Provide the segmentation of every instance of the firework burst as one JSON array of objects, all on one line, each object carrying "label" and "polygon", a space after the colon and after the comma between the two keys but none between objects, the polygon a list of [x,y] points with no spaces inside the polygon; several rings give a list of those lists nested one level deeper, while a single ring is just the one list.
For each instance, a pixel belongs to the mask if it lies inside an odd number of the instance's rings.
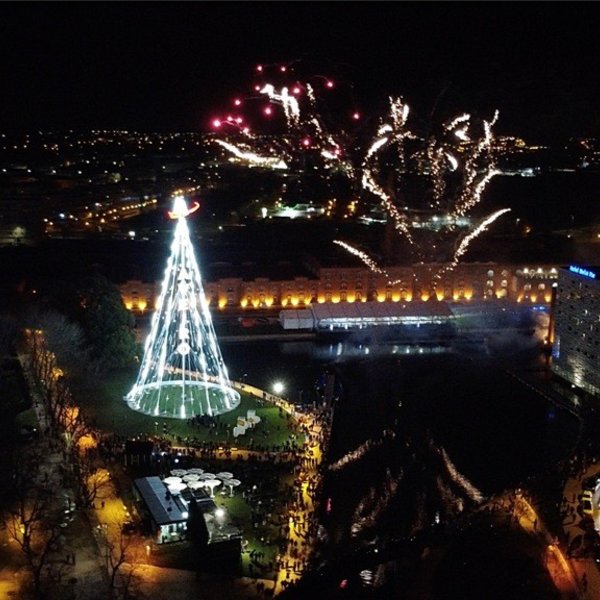
[{"label": "firework burst", "polygon": [[[466,113],[453,117],[426,135],[415,133],[409,122],[410,109],[401,97],[390,97],[387,114],[377,124],[374,137],[366,144],[359,138],[357,126],[363,120],[352,99],[343,110],[327,110],[327,100],[346,86],[327,77],[297,78],[296,62],[283,65],[257,65],[251,94],[235,96],[231,109],[212,119],[212,128],[220,134],[214,141],[232,160],[248,166],[283,171],[287,174],[285,193],[298,201],[297,192],[305,203],[307,190],[327,189],[328,201],[335,203],[334,198],[346,195],[351,201],[344,216],[352,216],[357,213],[358,197],[375,199],[387,216],[388,224],[402,248],[401,252],[405,261],[431,265],[430,274],[434,287],[442,274],[454,268],[469,249],[471,243],[508,210],[499,210],[483,218],[474,214],[488,184],[497,173],[493,153],[493,129],[498,117],[497,111],[490,120],[477,119]],[[355,245],[342,240],[334,240],[337,244],[358,258],[375,273],[385,276],[390,284],[394,284],[385,267]],[[330,114],[344,115],[343,119],[324,118]],[[270,133],[255,133],[255,126]],[[386,256],[388,262],[395,262],[394,257]]]},{"label": "firework burst", "polygon": [[[375,137],[367,148],[361,166],[361,183],[363,191],[377,199],[399,239],[405,242],[408,257],[414,262],[434,264],[443,262],[443,267],[432,267],[432,278],[434,282],[445,272],[453,269],[475,239],[509,209],[498,210],[473,225],[472,211],[480,202],[487,185],[497,173],[492,152],[493,128],[498,117],[497,110],[491,120],[478,122],[466,113],[455,117],[443,124],[438,133],[423,137],[415,135],[408,126],[409,108],[401,98],[390,98],[388,115],[379,123]],[[365,252],[346,242],[334,241],[357,257],[375,273],[387,275],[388,283],[394,284],[387,271]],[[426,188],[407,184],[415,175],[428,181]]]},{"label": "firework burst", "polygon": [[[212,117],[211,129],[224,135],[219,141],[227,141],[228,147],[223,146],[236,158],[256,167],[256,162],[247,158],[247,153],[264,158],[278,159],[273,161],[261,162],[260,166],[285,163],[290,170],[306,164],[306,156],[310,154],[313,161],[318,157],[321,168],[345,174],[348,178],[352,178],[354,166],[346,148],[356,122],[360,120],[360,114],[353,104],[346,111],[344,122],[327,122],[320,107],[331,93],[341,88],[332,79],[322,76],[314,76],[308,79],[296,79],[295,65],[258,65],[255,71],[260,80],[254,84],[251,95],[237,96],[233,99],[234,110],[223,116]],[[266,140],[264,135],[256,135],[250,125],[251,121],[260,122],[260,129],[276,129],[278,135]]]}]

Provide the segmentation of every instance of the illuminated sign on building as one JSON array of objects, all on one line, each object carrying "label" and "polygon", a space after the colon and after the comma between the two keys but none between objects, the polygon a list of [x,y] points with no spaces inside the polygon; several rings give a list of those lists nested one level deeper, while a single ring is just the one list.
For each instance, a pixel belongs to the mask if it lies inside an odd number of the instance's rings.
[{"label": "illuminated sign on building", "polygon": [[572,265],[570,265],[569,268],[570,271],[577,274],[593,279],[596,279],[596,273],[587,269],[578,266]]}]

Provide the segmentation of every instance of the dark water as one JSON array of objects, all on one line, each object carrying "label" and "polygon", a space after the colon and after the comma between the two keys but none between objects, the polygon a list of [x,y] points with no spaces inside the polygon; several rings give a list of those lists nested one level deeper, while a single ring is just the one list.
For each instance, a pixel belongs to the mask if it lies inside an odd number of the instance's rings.
[{"label": "dark water", "polygon": [[[385,598],[390,586],[413,585],[413,571],[421,562],[421,552],[436,536],[435,522],[451,529],[477,505],[474,492],[485,497],[522,485],[529,477],[550,472],[571,452],[579,433],[579,422],[571,413],[560,409],[510,375],[510,370],[522,375],[543,363],[535,345],[495,344],[478,343],[443,346],[409,346],[391,343],[375,346],[347,343],[281,343],[221,344],[232,377],[239,378],[246,374],[249,382],[269,388],[276,379],[285,382],[289,398],[309,402],[317,399],[318,383],[326,372],[334,375],[340,397],[336,405],[328,462],[341,464],[359,448],[360,457],[325,475],[323,493],[332,510],[320,516],[326,541],[321,548],[319,564],[304,581],[305,588],[292,598],[327,590],[325,597],[362,597],[360,575],[368,564],[381,581],[379,590]],[[461,583],[442,569],[439,574],[445,590]],[[497,568],[507,570],[516,558],[502,546],[498,555],[510,557]],[[348,578],[351,582],[343,593],[338,586]],[[489,577],[482,575],[484,587],[490,584]],[[511,572],[508,582],[521,575]],[[373,554],[375,548],[381,548],[383,554]],[[525,554],[517,559],[527,562]]]},{"label": "dark water", "polygon": [[535,350],[512,357],[506,347],[491,357],[481,346],[469,354],[454,352],[451,347],[390,344],[378,347],[349,343],[277,342],[222,344],[222,351],[232,377],[238,379],[246,374],[249,382],[271,390],[274,381],[284,381],[287,396],[296,403],[317,401],[319,384],[326,372],[334,374],[341,398],[336,412],[330,457],[334,460],[369,439],[378,436],[397,419],[410,433],[427,432],[439,445],[444,447],[460,471],[485,493],[499,491],[556,462],[573,446],[577,432],[577,423],[573,416],[549,403],[529,388],[519,383],[506,372],[509,367],[522,369],[537,362],[538,354]]}]

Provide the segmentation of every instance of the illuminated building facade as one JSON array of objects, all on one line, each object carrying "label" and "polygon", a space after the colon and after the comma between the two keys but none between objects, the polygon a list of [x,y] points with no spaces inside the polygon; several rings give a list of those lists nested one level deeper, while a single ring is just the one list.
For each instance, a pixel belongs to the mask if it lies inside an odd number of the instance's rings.
[{"label": "illuminated building facade", "polygon": [[584,267],[573,265],[560,269],[554,315],[554,337],[552,371],[578,387],[592,394],[600,395],[600,370],[598,361],[600,357],[600,267]]},{"label": "illuminated building facade", "polygon": [[[426,265],[403,266],[388,269],[391,278],[398,282],[391,286],[384,275],[376,274],[365,267],[322,267],[315,269],[315,277],[297,277],[281,280],[257,277],[249,281],[239,277],[224,278],[204,284],[206,299],[212,309],[241,309],[245,310],[260,309],[301,308],[315,303],[394,302],[426,301],[437,299],[451,302],[504,299],[532,304],[550,304],[552,288],[558,277],[558,268],[553,265],[512,265],[492,263],[461,263],[435,283],[430,273],[437,271]],[[123,299],[128,309],[140,313],[153,309],[156,301],[158,284],[131,280],[120,286]]]}]

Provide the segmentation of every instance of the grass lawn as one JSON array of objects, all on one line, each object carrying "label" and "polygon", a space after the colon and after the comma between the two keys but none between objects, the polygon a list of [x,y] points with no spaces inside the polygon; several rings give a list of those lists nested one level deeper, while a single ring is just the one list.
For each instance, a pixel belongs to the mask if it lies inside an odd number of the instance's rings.
[{"label": "grass lawn", "polygon": [[[135,411],[129,408],[123,397],[131,388],[137,375],[136,371],[112,373],[93,387],[85,387],[81,384],[74,384],[73,391],[77,401],[91,425],[105,431],[110,431],[122,436],[135,436],[141,434],[153,435],[166,433],[170,436],[193,437],[200,441],[224,442],[228,441],[241,448],[247,448],[253,438],[255,445],[281,445],[290,440],[294,431],[290,430],[285,413],[280,414],[279,408],[241,391],[241,404],[235,409],[218,417],[218,422],[224,424],[225,428],[221,430],[189,425],[185,419],[180,419],[150,416]],[[255,410],[261,421],[255,428],[234,439],[231,432],[239,416],[245,416],[248,409]],[[302,438],[298,435],[297,441],[301,444]]]},{"label": "grass lawn", "polygon": [[[188,418],[195,415],[209,414],[209,410],[221,414],[236,406],[240,395],[232,389],[224,391],[214,385],[196,385],[188,386],[182,414],[182,390],[179,384],[175,385],[166,385],[161,389],[146,389],[139,400],[139,411],[155,417],[174,418]],[[160,408],[160,413],[155,412]]]},{"label": "grass lawn", "polygon": [[[266,566],[271,560],[274,564],[278,551],[276,540],[278,529],[268,524],[254,529],[252,525],[250,505],[243,499],[238,487],[233,497],[229,496],[228,487],[226,496],[221,495],[221,487],[216,489],[214,501],[217,507],[221,507],[225,509],[231,522],[242,530],[242,538],[248,543],[241,557],[241,576],[261,577],[274,580],[276,569],[270,570]],[[155,550],[151,558],[151,563],[163,567],[178,568],[194,570],[198,567],[198,562],[195,545],[188,541],[160,546],[155,546]],[[265,555],[260,559],[265,567],[261,569],[255,566],[251,571],[250,566],[250,550],[260,551]]]},{"label": "grass lawn", "polygon": [[275,570],[271,571],[267,569],[261,572],[256,569],[251,574],[249,569],[250,559],[249,552],[252,550],[264,552],[264,556],[261,560],[265,565],[270,561],[275,561],[278,550],[276,542],[278,529],[269,524],[253,529],[250,505],[243,499],[238,487],[233,497],[229,497],[228,487],[226,496],[222,496],[219,487],[214,499],[216,506],[224,508],[231,517],[231,521],[241,529],[243,538],[249,543],[242,555],[242,570],[244,576],[258,576],[268,578],[274,578]]}]

